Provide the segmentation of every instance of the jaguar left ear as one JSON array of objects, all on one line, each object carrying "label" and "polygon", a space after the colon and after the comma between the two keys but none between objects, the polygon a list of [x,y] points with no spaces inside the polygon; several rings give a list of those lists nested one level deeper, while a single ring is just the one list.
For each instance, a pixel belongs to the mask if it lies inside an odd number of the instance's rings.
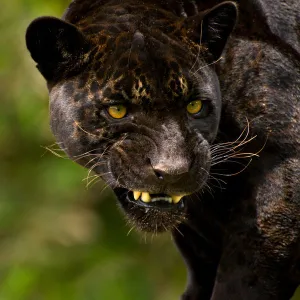
[{"label": "jaguar left ear", "polygon": [[225,47],[227,41],[230,35],[233,30],[236,23],[237,17],[237,5],[233,2],[224,2],[209,10],[201,13],[195,16],[190,17],[185,20],[187,32],[188,37],[196,43],[201,44],[207,51],[207,55],[204,57],[209,61],[215,61],[219,59]]},{"label": "jaguar left ear", "polygon": [[86,58],[85,54],[89,52],[91,46],[89,42],[82,32],[72,24],[66,22],[60,19],[52,17],[42,17],[33,21],[29,26],[26,33],[26,45],[31,54],[32,58],[37,62],[37,67],[47,81],[53,81],[58,80],[66,74],[74,72],[80,68],[84,62]]}]

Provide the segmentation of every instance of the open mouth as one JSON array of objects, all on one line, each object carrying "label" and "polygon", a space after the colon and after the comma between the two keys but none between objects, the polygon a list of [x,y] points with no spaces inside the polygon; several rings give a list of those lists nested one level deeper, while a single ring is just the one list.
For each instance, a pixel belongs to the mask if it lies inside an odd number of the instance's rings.
[{"label": "open mouth", "polygon": [[151,194],[147,192],[133,191],[129,191],[128,194],[127,199],[137,205],[146,208],[154,208],[166,210],[183,209],[184,207],[184,203],[183,199],[185,195],[170,195],[161,193],[159,194]]},{"label": "open mouth", "polygon": [[186,220],[186,214],[185,203],[187,194],[176,195],[172,193],[168,194],[162,193],[153,193],[130,190],[124,188],[114,189],[119,201],[121,207],[129,224],[138,230],[144,232],[156,232],[154,233],[170,231],[177,227],[178,225]]}]

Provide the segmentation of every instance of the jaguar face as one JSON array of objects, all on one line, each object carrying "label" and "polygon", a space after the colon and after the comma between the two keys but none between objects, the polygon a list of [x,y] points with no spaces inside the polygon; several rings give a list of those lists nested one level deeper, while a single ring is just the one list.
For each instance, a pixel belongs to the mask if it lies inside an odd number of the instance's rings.
[{"label": "jaguar face", "polygon": [[[50,94],[51,128],[59,143],[71,159],[92,170],[102,178],[115,192],[128,220],[141,230],[155,232],[170,230],[186,219],[185,211],[190,196],[200,191],[206,183],[209,175],[211,159],[210,147],[217,133],[221,111],[221,98],[218,79],[211,65],[221,54],[229,34],[234,26],[236,14],[236,6],[230,2],[218,6],[212,10],[187,19],[180,18],[163,10],[159,12],[167,26],[163,26],[161,19],[153,21],[151,28],[139,23],[129,22],[128,8],[123,10],[126,22],[121,21],[114,26],[98,26],[96,35],[94,25],[87,22],[75,26],[53,18],[38,19],[32,23],[27,32],[27,45],[41,72],[47,78]],[[49,27],[56,35],[47,38],[45,52],[54,52],[47,62],[40,54],[41,36],[49,33]],[[60,40],[65,43],[61,49]],[[55,45],[51,51],[51,43]]]},{"label": "jaguar face", "polygon": [[[153,230],[151,224],[158,230],[169,229],[173,222],[164,222],[165,218],[180,222],[173,215],[184,217],[185,196],[198,192],[205,183],[209,173],[210,163],[210,146],[217,132],[220,115],[221,103],[218,80],[214,72],[207,70],[193,74],[191,70],[193,60],[178,64],[179,58],[172,56],[172,62],[165,58],[153,56],[146,61],[158,60],[161,64],[156,66],[143,65],[140,61],[135,69],[126,69],[125,75],[107,80],[102,86],[96,81],[90,81],[93,88],[93,94],[81,92],[78,102],[74,102],[78,95],[69,95],[69,81],[53,88],[50,93],[51,123],[53,131],[71,158],[99,174],[115,191],[127,216],[139,222],[138,226],[145,230]],[[127,68],[116,63],[112,72]],[[147,218],[162,220],[147,224],[143,220]],[[83,80],[81,74],[77,80]],[[152,71],[149,76],[150,67]]]}]

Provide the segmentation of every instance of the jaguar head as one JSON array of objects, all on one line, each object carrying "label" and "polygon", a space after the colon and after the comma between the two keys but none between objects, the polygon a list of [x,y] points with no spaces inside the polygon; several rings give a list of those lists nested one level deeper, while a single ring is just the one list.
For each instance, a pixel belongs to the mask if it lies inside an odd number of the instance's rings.
[{"label": "jaguar head", "polygon": [[209,176],[211,160],[210,146],[217,134],[221,111],[221,98],[218,79],[214,70],[214,63],[219,59],[235,23],[237,12],[235,4],[226,2],[209,10],[188,18],[179,17],[163,9],[149,4],[147,12],[143,7],[126,4],[118,6],[102,5],[97,17],[87,16],[78,20],[72,19],[74,14],[67,13],[65,17],[68,22],[48,17],[38,18],[28,27],[26,38],[27,46],[40,71],[47,80],[50,96],[51,128],[59,144],[71,159],[92,170],[113,188],[128,220],[141,230],[158,232],[172,229],[185,220],[190,197],[203,189]]}]

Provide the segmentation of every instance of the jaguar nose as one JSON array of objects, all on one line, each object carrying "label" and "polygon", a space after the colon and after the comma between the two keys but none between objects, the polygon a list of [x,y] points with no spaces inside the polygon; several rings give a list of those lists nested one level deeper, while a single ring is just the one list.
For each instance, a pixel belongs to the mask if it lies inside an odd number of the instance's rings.
[{"label": "jaguar nose", "polygon": [[158,179],[163,180],[170,183],[174,183],[178,181],[189,172],[189,167],[188,165],[184,165],[179,167],[174,167],[166,165],[160,165],[162,164],[155,166],[153,166],[153,170],[155,174]]}]

